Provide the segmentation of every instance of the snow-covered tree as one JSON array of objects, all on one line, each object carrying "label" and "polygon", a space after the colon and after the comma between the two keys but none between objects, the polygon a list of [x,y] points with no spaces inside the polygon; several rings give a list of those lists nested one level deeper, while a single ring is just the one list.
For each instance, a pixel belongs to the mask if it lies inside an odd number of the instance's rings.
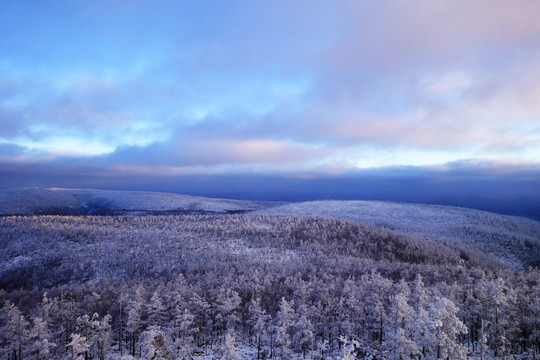
[{"label": "snow-covered tree", "polygon": [[32,357],[37,360],[45,360],[50,359],[51,351],[56,345],[52,340],[52,336],[49,330],[48,325],[41,317],[35,317],[33,320],[33,326],[30,331],[29,338],[30,336],[30,342],[29,346]]},{"label": "snow-covered tree", "polygon": [[410,302],[413,309],[416,313],[419,313],[421,308],[422,309],[427,306],[429,298],[424,285],[422,277],[420,274],[417,274],[415,278],[412,286],[411,295],[411,300]]},{"label": "snow-covered tree", "polygon": [[383,343],[388,321],[386,311],[389,291],[392,285],[390,281],[377,272],[373,272],[363,279],[366,282],[369,289],[369,294],[366,298],[365,310],[366,316],[366,322],[368,325],[368,344],[373,352],[379,351]]},{"label": "snow-covered tree", "polygon": [[467,333],[467,328],[457,316],[459,309],[449,299],[442,297],[437,297],[429,306],[429,325],[426,337],[429,344],[429,352],[426,356],[427,359],[448,359],[463,360],[467,358],[466,349],[462,344],[458,343],[457,339],[458,335]]},{"label": "snow-covered tree", "polygon": [[309,308],[304,304],[298,308],[297,314],[299,317],[294,326],[294,331],[293,338],[294,344],[301,350],[304,360],[308,350],[312,348],[314,340],[314,328],[312,323],[309,318]]},{"label": "snow-covered tree", "polygon": [[111,321],[112,317],[108,314],[101,319],[102,320],[97,320],[94,324],[96,336],[96,340],[97,350],[99,360],[104,360],[109,351],[111,344],[112,337],[111,328]]},{"label": "snow-covered tree", "polygon": [[223,330],[234,331],[240,319],[238,313],[238,309],[241,302],[241,298],[237,292],[226,286],[221,287],[217,297],[218,320],[221,324]]},{"label": "snow-covered tree", "polygon": [[141,329],[142,322],[139,313],[135,307],[133,307],[128,311],[128,315],[127,319],[126,328],[129,334],[129,341],[130,355],[135,356],[135,349],[139,333]]},{"label": "snow-covered tree", "polygon": [[356,360],[357,358],[355,351],[360,345],[358,341],[353,339],[349,341],[346,337],[343,336],[339,339],[342,344],[342,352],[341,356],[338,357],[338,360]]},{"label": "snow-covered tree", "polygon": [[7,344],[7,345],[4,349],[5,354],[10,358],[14,360],[19,360],[23,359],[23,351],[24,351],[29,339],[29,329],[28,331],[29,324],[24,315],[19,310],[17,306],[7,301],[4,306],[2,316],[4,318],[5,324],[1,330],[4,340]]},{"label": "snow-covered tree", "polygon": [[76,333],[71,334],[71,340],[68,344],[69,351],[66,359],[73,360],[84,360],[88,358],[86,354],[87,354],[90,348],[91,344],[87,341],[86,337]]},{"label": "snow-covered tree", "polygon": [[266,312],[261,306],[259,297],[253,297],[249,304],[248,309],[249,317],[248,322],[250,326],[252,331],[256,338],[257,350],[257,359],[260,359],[260,355],[262,348],[262,339],[267,329],[267,324],[270,319],[270,316],[266,314]]},{"label": "snow-covered tree", "polygon": [[290,302],[289,302],[283,297],[280,302],[279,306],[280,306],[276,319],[277,323],[276,338],[276,344],[280,346],[281,352],[281,356],[284,357],[284,349],[290,346],[291,342],[291,335],[290,333],[292,328],[295,324],[295,312]]},{"label": "snow-covered tree", "polygon": [[509,314],[509,306],[511,299],[509,295],[509,291],[503,279],[499,278],[487,282],[487,293],[488,305],[487,309],[490,326],[490,331],[492,335],[492,344],[495,358],[507,354],[509,346],[508,334],[511,330],[508,322]]},{"label": "snow-covered tree", "polygon": [[147,308],[148,314],[148,321],[149,325],[160,326],[165,325],[168,317],[167,312],[167,307],[163,304],[162,299],[158,292],[154,292],[151,298]]},{"label": "snow-covered tree", "polygon": [[414,311],[411,306],[407,303],[407,297],[402,293],[400,293],[391,300],[391,312],[389,318],[389,327],[387,337],[383,344],[384,351],[387,355],[389,360],[401,360],[412,359],[417,352],[418,349],[416,344],[413,339],[413,332],[414,326],[412,326],[414,315]]},{"label": "snow-covered tree", "polygon": [[531,296],[528,307],[529,312],[529,316],[527,316],[526,320],[530,328],[530,334],[528,339],[531,345],[530,353],[534,354],[536,356],[535,360],[540,358],[540,283],[532,288]]},{"label": "snow-covered tree", "polygon": [[229,333],[227,333],[225,337],[225,341],[222,347],[221,354],[221,360],[239,360],[242,358],[241,357],[237,349],[234,336]]},{"label": "snow-covered tree", "polygon": [[195,316],[186,308],[182,310],[181,306],[177,304],[175,312],[175,334],[176,338],[173,344],[177,354],[182,359],[190,356],[194,350],[195,344],[194,334],[198,332],[194,325]]},{"label": "snow-covered tree", "polygon": [[195,316],[194,321],[194,328],[199,330],[194,335],[198,346],[204,345],[205,343],[204,335],[209,333],[211,329],[210,309],[211,307],[209,303],[203,298],[198,294],[196,293],[192,296],[190,304],[192,311]]},{"label": "snow-covered tree", "polygon": [[142,349],[142,358],[146,360],[171,360],[175,358],[170,348],[169,341],[164,331],[158,326],[151,326],[141,334]]}]

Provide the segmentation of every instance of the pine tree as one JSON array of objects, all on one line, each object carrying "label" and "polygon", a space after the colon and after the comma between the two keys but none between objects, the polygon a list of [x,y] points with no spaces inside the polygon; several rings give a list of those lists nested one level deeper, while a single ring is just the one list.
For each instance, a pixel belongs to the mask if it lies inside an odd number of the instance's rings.
[{"label": "pine tree", "polygon": [[221,288],[217,298],[218,319],[218,323],[221,322],[222,330],[234,331],[240,319],[237,311],[241,303],[241,299],[239,295],[236,291],[232,290],[228,287],[224,287]]},{"label": "pine tree", "polygon": [[390,360],[402,360],[411,359],[413,355],[417,353],[417,346],[412,337],[414,310],[408,305],[406,296],[401,292],[392,299],[391,306],[391,310],[388,335],[383,345],[384,352],[387,353]]},{"label": "pine tree", "polygon": [[111,326],[111,317],[108,313],[107,315],[103,317],[101,321],[98,320],[94,325],[96,334],[96,341],[98,356],[99,360],[104,360],[109,351],[111,344],[111,337],[112,333]]},{"label": "pine tree", "polygon": [[489,318],[491,333],[492,331],[494,356],[498,357],[507,353],[509,345],[508,336],[509,331],[508,316],[510,299],[508,295],[509,291],[503,279],[500,278],[487,282],[488,310]]},{"label": "pine tree", "polygon": [[8,356],[15,360],[21,360],[23,357],[23,352],[29,339],[29,333],[28,329],[29,325],[25,317],[19,310],[17,306],[7,301],[4,306],[2,317],[5,318],[5,327],[2,329],[3,337],[7,343],[5,350]]},{"label": "pine tree", "polygon": [[457,316],[458,308],[449,299],[442,297],[438,297],[429,305],[429,330],[427,336],[429,343],[429,355],[428,359],[445,359],[449,358],[457,360],[465,360],[467,357],[465,347],[457,342],[457,335],[464,334],[468,331],[466,327]]},{"label": "pine tree", "polygon": [[84,360],[88,358],[87,354],[90,348],[90,344],[87,340],[86,337],[76,333],[71,334],[71,340],[68,344],[68,348],[72,350],[67,354],[71,354],[66,359],[73,360]]},{"label": "pine tree", "polygon": [[130,344],[129,342],[130,351],[130,355],[135,356],[135,349],[138,337],[139,332],[141,328],[141,319],[139,313],[135,308],[131,308],[128,313],[126,328],[129,334]]},{"label": "pine tree", "polygon": [[172,360],[174,357],[170,348],[169,341],[164,331],[158,326],[151,326],[141,335],[142,341],[142,346],[143,350],[142,354],[142,358],[146,360]]},{"label": "pine tree", "polygon": [[290,346],[291,342],[291,337],[290,332],[292,328],[295,324],[294,317],[295,319],[295,314],[294,310],[289,302],[283,297],[280,302],[280,308],[277,314],[276,320],[277,322],[276,340],[276,344],[280,346],[281,350],[281,355],[283,359],[284,353],[285,348]]},{"label": "pine tree", "polygon": [[168,318],[166,306],[163,303],[161,297],[158,292],[154,292],[151,298],[150,302],[148,306],[148,315],[149,325],[160,326],[166,326],[167,318]]},{"label": "pine tree", "polygon": [[227,333],[225,337],[225,341],[223,346],[222,347],[222,351],[221,360],[239,360],[242,358],[241,357],[236,347],[235,340],[234,336],[233,336],[229,333]]},{"label": "pine tree", "polygon": [[262,337],[264,336],[270,316],[266,314],[265,310],[261,307],[260,303],[260,299],[257,297],[253,297],[248,307],[249,317],[248,321],[252,331],[255,334],[257,346],[257,359],[260,360],[260,355],[262,348]]},{"label": "pine tree", "polygon": [[312,323],[308,317],[308,310],[307,305],[303,304],[298,308],[298,313],[300,313],[300,317],[296,322],[294,327],[295,331],[293,338],[294,342],[301,351],[304,359],[308,350],[312,348],[313,343],[314,339],[314,328]]},{"label": "pine tree", "polygon": [[195,317],[187,308],[182,310],[180,305],[176,305],[176,311],[175,322],[176,338],[174,342],[174,346],[176,350],[178,356],[183,359],[188,357],[192,354],[195,345],[194,334],[199,330],[194,327],[194,323]]},{"label": "pine tree", "polygon": [[359,341],[353,340],[349,341],[347,338],[342,336],[339,340],[343,345],[342,355],[337,359],[340,360],[356,360],[357,358],[355,351],[360,345]]},{"label": "pine tree", "polygon": [[413,283],[411,294],[411,305],[414,311],[418,314],[420,310],[426,307],[428,303],[428,295],[425,288],[421,274],[417,274]]},{"label": "pine tree", "polygon": [[57,345],[51,341],[52,337],[50,332],[48,328],[48,324],[40,317],[33,318],[33,326],[31,330],[29,335],[30,339],[30,351],[34,359],[39,360],[45,360],[50,358],[51,350]]}]

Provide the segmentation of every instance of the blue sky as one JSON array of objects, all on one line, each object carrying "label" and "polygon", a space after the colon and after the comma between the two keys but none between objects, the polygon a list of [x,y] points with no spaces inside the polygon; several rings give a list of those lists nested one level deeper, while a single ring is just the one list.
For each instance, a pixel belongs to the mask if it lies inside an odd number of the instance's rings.
[{"label": "blue sky", "polygon": [[7,179],[0,186],[11,186],[19,180],[26,185],[45,175],[42,168],[67,176],[99,176],[103,179],[136,176],[189,176],[252,175],[293,177],[344,176],[372,171],[427,170],[432,178],[465,166],[479,176],[519,176],[540,170],[540,3],[536,1],[340,1],[115,1],[4,1],[0,5],[0,168]]}]

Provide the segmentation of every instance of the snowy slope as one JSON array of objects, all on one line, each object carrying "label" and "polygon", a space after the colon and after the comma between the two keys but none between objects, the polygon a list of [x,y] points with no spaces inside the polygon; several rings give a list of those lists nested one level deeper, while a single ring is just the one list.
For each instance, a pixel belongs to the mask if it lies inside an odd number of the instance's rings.
[{"label": "snowy slope", "polygon": [[71,215],[86,215],[90,214],[107,215],[182,214],[248,212],[252,214],[285,215],[310,215],[349,220],[383,227],[396,232],[438,241],[465,252],[476,251],[491,259],[516,268],[525,268],[529,266],[540,266],[540,222],[532,220],[502,215],[470,209],[456,207],[373,201],[316,201],[296,203],[257,202],[197,197],[169,193],[75,189],[59,189],[24,188],[0,190],[0,215],[66,214]]},{"label": "snowy slope", "polygon": [[312,201],[308,202],[294,203],[253,211],[257,214],[311,215],[350,220],[379,226],[393,230],[397,232],[439,241],[459,249],[471,248],[484,253],[513,267],[526,267],[530,265],[540,266],[540,222],[523,218],[502,215],[471,209],[457,207],[401,203],[374,201]]},{"label": "snowy slope", "polygon": [[178,213],[202,212],[215,213],[240,212],[267,207],[271,203],[207,198],[167,193],[128,191],[115,191],[80,189],[37,188],[0,189],[0,215],[62,214],[79,215],[92,214],[113,215],[159,213],[165,212]]}]

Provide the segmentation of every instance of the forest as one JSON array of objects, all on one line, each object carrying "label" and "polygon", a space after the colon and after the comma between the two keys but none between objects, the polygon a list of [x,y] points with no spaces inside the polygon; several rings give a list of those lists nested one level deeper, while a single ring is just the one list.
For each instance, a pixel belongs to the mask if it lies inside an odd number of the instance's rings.
[{"label": "forest", "polygon": [[[95,216],[5,216],[0,219],[0,358],[9,360],[38,359],[102,360],[109,359],[377,359],[540,359],[540,271],[534,267],[522,268],[510,266],[487,255],[483,248],[404,234],[380,227],[351,221],[301,215],[246,215]],[[533,236],[520,246],[534,255],[540,240]]]}]

